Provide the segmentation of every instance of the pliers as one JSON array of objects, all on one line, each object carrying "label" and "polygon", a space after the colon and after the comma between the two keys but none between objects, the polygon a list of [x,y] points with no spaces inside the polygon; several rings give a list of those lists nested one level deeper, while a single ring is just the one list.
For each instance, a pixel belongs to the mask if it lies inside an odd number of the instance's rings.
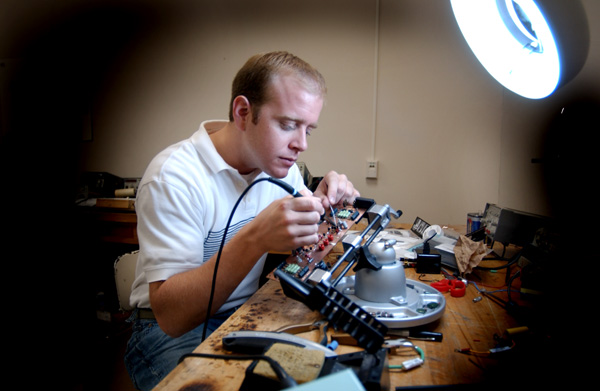
[{"label": "pliers", "polygon": [[328,321],[324,320],[319,320],[312,323],[300,324],[284,326],[274,331],[283,332],[291,334],[296,334],[310,331],[319,329],[320,338],[319,343],[324,346],[328,346],[328,342],[327,331]]}]

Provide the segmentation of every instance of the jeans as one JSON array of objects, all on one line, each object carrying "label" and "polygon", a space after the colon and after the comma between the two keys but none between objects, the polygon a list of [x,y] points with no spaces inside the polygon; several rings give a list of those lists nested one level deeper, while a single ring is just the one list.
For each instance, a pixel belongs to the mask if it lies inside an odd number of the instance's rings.
[{"label": "jeans", "polygon": [[[173,338],[164,333],[160,328],[156,320],[144,319],[137,319],[135,310],[131,317],[132,323],[132,335],[127,345],[124,359],[127,370],[135,388],[142,391],[151,390],[168,374],[176,367],[181,356],[196,349],[201,342],[205,324],[201,325],[179,337]],[[223,323],[238,308],[234,309],[215,315],[208,320],[207,337]]]}]

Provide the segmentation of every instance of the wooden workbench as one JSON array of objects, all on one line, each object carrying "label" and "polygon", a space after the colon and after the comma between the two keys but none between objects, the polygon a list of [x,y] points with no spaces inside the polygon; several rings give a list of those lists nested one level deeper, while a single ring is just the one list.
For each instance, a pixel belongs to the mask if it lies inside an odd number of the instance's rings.
[{"label": "wooden workbench", "polygon": [[[482,357],[477,355],[461,353],[456,351],[469,348],[473,351],[486,352],[497,345],[495,338],[503,336],[506,330],[525,325],[509,314],[501,305],[485,296],[479,301],[473,300],[481,296],[474,284],[468,284],[464,298],[446,295],[446,308],[442,318],[424,327],[428,330],[443,333],[443,342],[411,340],[414,344],[423,350],[425,357],[424,365],[408,371],[391,369],[389,374],[391,390],[404,386],[428,386],[485,383],[486,386],[517,382],[523,386],[524,377],[512,378],[516,374],[527,374],[526,380],[538,383],[540,376],[538,368],[544,366],[537,360],[548,361],[545,350],[519,351],[518,345],[509,352],[496,357]],[[270,280],[218,329],[196,349],[195,353],[233,354],[222,348],[222,338],[231,332],[242,330],[273,331],[287,325],[312,322],[319,319],[319,313],[310,310],[303,304],[285,296],[278,281]],[[245,370],[251,362],[200,358],[186,358],[155,388],[160,391],[199,390],[239,390],[245,376]],[[494,272],[477,270],[470,277],[481,288],[491,290],[505,287],[506,268]],[[443,279],[443,275],[430,274],[418,276],[413,268],[406,268],[407,279],[418,280],[425,282]],[[417,355],[401,356],[389,354],[389,365],[397,365]],[[360,349],[352,346],[341,346],[336,350],[339,354],[348,353]],[[313,331],[299,335],[317,342],[317,332]],[[506,294],[498,293],[498,297],[506,299]],[[493,261],[487,261],[487,266],[494,266]],[[522,302],[524,309],[529,303]],[[542,378],[549,379],[547,374]]]}]

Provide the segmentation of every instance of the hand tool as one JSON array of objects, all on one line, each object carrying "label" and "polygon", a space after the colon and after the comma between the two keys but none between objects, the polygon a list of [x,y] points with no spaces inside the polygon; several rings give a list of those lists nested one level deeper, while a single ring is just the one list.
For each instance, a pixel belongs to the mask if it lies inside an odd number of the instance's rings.
[{"label": "hand tool", "polygon": [[328,339],[326,334],[328,322],[325,320],[319,320],[311,323],[309,323],[292,325],[284,326],[274,331],[277,332],[283,332],[291,334],[296,334],[310,331],[319,329],[320,340],[317,342],[324,346],[327,346]]},{"label": "hand tool", "polygon": [[[438,332],[424,331],[419,331],[408,329],[388,329],[386,336],[402,337],[408,339],[416,340],[437,342],[441,342],[443,338],[443,334]],[[331,337],[332,341],[336,341],[343,345],[356,345],[356,341],[346,333],[334,333]],[[386,341],[390,339],[391,338],[387,338]]]},{"label": "hand tool", "polygon": [[441,342],[443,338],[443,334],[438,332],[426,331],[422,331],[410,329],[388,329],[387,335],[400,336],[409,339],[426,341],[430,341]]},{"label": "hand tool", "polygon": [[279,332],[257,331],[242,331],[231,332],[222,339],[223,347],[231,351],[246,353],[250,353],[263,352],[274,343],[286,343],[310,349],[320,350],[324,352],[326,357],[333,357],[338,355],[334,351],[320,344],[288,333]]}]

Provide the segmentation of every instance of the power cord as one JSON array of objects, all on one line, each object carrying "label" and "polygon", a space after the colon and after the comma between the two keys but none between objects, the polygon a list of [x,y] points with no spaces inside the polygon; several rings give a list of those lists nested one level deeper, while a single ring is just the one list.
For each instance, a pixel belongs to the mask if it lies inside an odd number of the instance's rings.
[{"label": "power cord", "polygon": [[209,321],[211,314],[212,304],[214,299],[214,295],[216,287],[217,273],[221,255],[226,239],[228,230],[235,212],[241,201],[250,189],[255,185],[263,181],[268,181],[279,186],[295,197],[300,197],[301,195],[295,188],[281,180],[270,177],[265,178],[261,178],[251,183],[242,193],[236,202],[232,210],[227,223],[225,227],[215,264],[209,300],[202,337],[202,342],[205,340]]}]

